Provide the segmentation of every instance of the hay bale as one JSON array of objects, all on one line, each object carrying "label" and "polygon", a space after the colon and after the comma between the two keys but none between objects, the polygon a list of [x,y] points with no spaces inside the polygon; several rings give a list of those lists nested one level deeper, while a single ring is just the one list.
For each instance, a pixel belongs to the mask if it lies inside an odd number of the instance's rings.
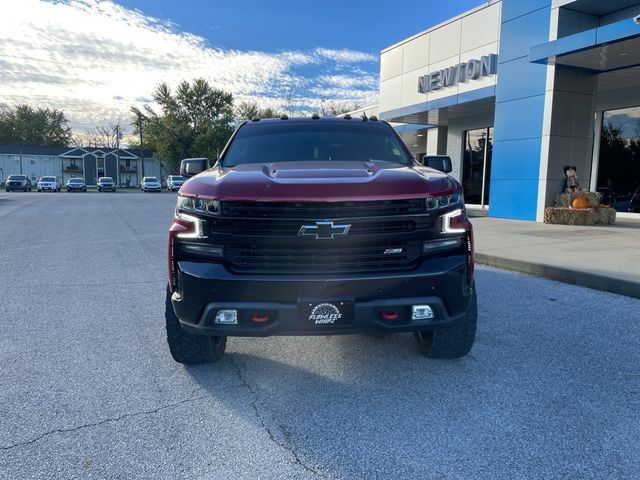
[{"label": "hay bale", "polygon": [[545,209],[544,216],[544,223],[552,224],[573,225],[594,225],[615,224],[616,213],[615,209],[609,208],[598,208],[576,209],[561,207],[550,207]]},{"label": "hay bale", "polygon": [[592,208],[599,206],[601,201],[601,194],[596,192],[589,192],[586,191],[582,192],[577,192],[558,194],[555,202],[554,207],[570,208],[574,200],[579,197],[583,196],[587,197],[588,202],[588,206]]}]

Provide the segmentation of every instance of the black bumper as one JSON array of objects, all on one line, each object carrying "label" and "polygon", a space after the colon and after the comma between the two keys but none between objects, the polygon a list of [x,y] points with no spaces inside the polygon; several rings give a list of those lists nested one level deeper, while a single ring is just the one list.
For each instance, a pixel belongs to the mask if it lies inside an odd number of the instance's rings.
[{"label": "black bumper", "polygon": [[[466,257],[461,255],[427,260],[416,270],[386,273],[320,276],[266,275],[240,275],[228,272],[221,264],[179,261],[181,290],[172,295],[173,308],[184,330],[195,334],[233,336],[309,335],[345,334],[379,332],[406,332],[432,329],[462,319],[470,305],[471,291],[466,285]],[[301,304],[310,301],[341,301],[353,302],[352,321],[349,325],[312,325],[301,316]],[[238,309],[238,325],[214,324],[215,315],[219,309]],[[434,319],[411,321],[411,305],[430,305],[434,312]],[[269,315],[269,320],[264,323],[253,322],[252,315],[257,312]],[[399,318],[391,320],[383,319],[383,312],[396,311]]]}]

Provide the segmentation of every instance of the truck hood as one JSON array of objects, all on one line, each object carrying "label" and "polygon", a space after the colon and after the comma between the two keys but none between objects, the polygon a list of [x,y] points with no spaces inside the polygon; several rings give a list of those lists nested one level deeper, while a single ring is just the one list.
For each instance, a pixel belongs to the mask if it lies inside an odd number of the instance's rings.
[{"label": "truck hood", "polygon": [[230,168],[215,167],[188,180],[179,191],[181,195],[223,200],[246,201],[343,201],[417,198],[424,197],[428,194],[442,194],[446,192],[459,191],[459,184],[451,177],[441,172],[417,165],[413,166],[405,166],[387,162],[335,161],[305,161],[262,164],[248,164]]}]

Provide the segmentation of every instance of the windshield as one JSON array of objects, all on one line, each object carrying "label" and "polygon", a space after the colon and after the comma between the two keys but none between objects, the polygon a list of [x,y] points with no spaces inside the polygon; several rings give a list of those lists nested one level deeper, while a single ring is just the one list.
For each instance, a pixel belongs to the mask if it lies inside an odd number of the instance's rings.
[{"label": "windshield", "polygon": [[143,181],[150,182],[157,182],[157,179],[154,177],[148,177]]},{"label": "windshield", "polygon": [[223,159],[223,165],[229,167],[251,163],[263,163],[301,161],[357,161],[390,162],[408,165],[413,163],[409,153],[390,127],[384,123],[363,122],[359,120],[344,120],[344,123],[318,120],[311,120],[307,122],[291,123],[281,122],[265,124],[246,124],[239,129]]},{"label": "windshield", "polygon": [[26,176],[22,175],[11,175],[7,177],[7,180],[25,180],[26,178]]},{"label": "windshield", "polygon": [[183,181],[185,180],[184,177],[180,176],[174,176],[170,179],[173,181]]},{"label": "windshield", "polygon": [[111,183],[113,182],[112,178],[108,177],[101,177],[99,180],[99,182],[106,183]]},{"label": "windshield", "polygon": [[80,179],[71,179],[70,178],[69,183],[84,183],[84,180]]},{"label": "windshield", "polygon": [[41,181],[46,182],[54,182],[56,181],[55,177],[43,177],[42,176]]}]

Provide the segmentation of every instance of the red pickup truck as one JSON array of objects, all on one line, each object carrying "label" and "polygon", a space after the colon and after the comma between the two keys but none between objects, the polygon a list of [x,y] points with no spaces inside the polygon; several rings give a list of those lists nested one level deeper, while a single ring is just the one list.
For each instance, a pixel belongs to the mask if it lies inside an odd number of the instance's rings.
[{"label": "red pickup truck", "polygon": [[376,118],[323,118],[315,117],[253,120],[240,124],[212,169],[206,159],[187,159],[182,161],[181,174],[189,179],[180,189],[168,243],[168,283],[166,301],[166,324],[169,347],[175,361],[183,363],[216,362],[223,357],[227,336],[311,335],[413,332],[420,352],[435,359],[466,356],[475,341],[477,304],[473,275],[474,267],[472,226],[467,217],[460,184],[446,173],[420,165],[392,127]]}]

